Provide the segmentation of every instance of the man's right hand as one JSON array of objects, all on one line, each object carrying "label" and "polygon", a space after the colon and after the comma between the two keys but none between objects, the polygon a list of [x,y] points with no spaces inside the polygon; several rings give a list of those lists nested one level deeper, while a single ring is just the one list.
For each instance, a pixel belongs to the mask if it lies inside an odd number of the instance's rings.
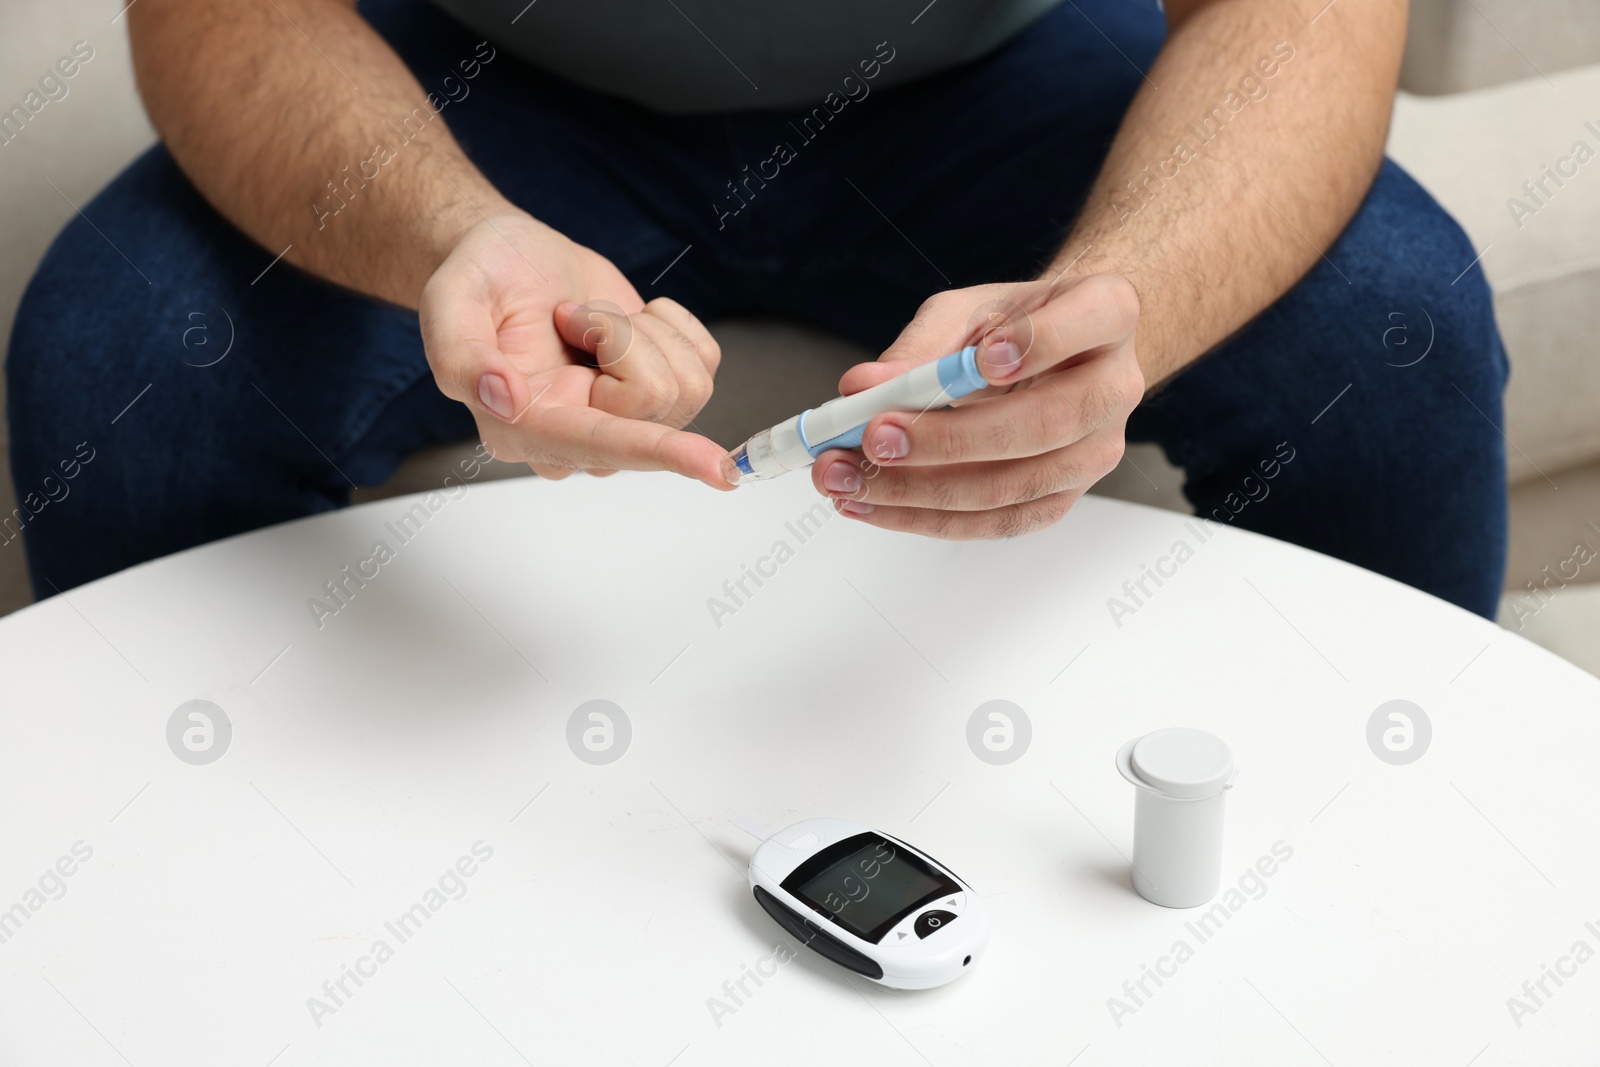
[{"label": "man's right hand", "polygon": [[562,478],[574,471],[669,470],[727,490],[727,452],[707,438],[684,430],[711,395],[720,349],[705,327],[681,305],[662,297],[647,303],[609,260],[522,213],[506,213],[486,218],[468,230],[423,288],[419,309],[425,350],[440,390],[472,410],[483,442],[497,459],[527,462],[541,477]]},{"label": "man's right hand", "polygon": [[[288,0],[242,5],[233,0],[142,0],[128,10],[134,58],[143,100],[169,150],[206,199],[261,246],[314,275],[400,306],[419,307],[427,356],[443,393],[470,406],[486,446],[500,458],[525,461],[548,478],[574,470],[672,470],[725,490],[724,451],[705,437],[682,431],[709,397],[719,349],[699,321],[671,300],[644,302],[615,266],[511,205],[461,151],[426,90],[349,0]],[[395,114],[415,115],[421,127],[385,165],[383,180],[362,179],[358,197],[329,215],[338,176],[350,170],[351,146],[389,138]],[[212,104],[228,98],[249,121],[219,122]]]}]

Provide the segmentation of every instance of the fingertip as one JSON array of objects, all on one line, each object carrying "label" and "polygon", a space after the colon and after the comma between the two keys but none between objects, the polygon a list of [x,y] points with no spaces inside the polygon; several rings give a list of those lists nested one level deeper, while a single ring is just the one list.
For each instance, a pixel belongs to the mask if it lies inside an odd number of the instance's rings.
[{"label": "fingertip", "polygon": [[1022,350],[1005,331],[996,330],[984,336],[978,347],[977,360],[980,371],[986,380],[993,384],[1004,384],[1015,380],[1022,371],[1024,359]]},{"label": "fingertip", "polygon": [[739,487],[739,473],[731,455],[709,440],[701,438],[709,448],[704,450],[696,449],[697,453],[681,471],[712,488],[722,492],[730,492]]},{"label": "fingertip", "polygon": [[905,412],[887,412],[876,417],[864,428],[862,452],[878,465],[891,464],[906,457],[910,451],[909,430],[914,419]]},{"label": "fingertip", "polygon": [[738,488],[738,483],[729,480],[720,470],[714,473],[706,473],[690,474],[686,472],[682,472],[709,487],[720,492],[731,492]]},{"label": "fingertip", "polygon": [[808,470],[814,488],[817,493],[825,497],[830,495],[823,481],[823,472],[832,461],[830,457],[844,454],[836,451],[831,451],[824,453],[815,459]]},{"label": "fingertip", "polygon": [[890,410],[877,415],[868,421],[864,428],[864,433],[869,434],[882,427],[890,426],[901,429],[906,429],[921,416],[923,412],[897,410]]},{"label": "fingertip", "polygon": [[566,300],[557,304],[552,313],[552,321],[558,333],[566,340],[568,331],[575,315],[581,310],[582,305],[572,300]]},{"label": "fingertip", "polygon": [[581,351],[593,354],[605,337],[609,323],[602,315],[598,323],[593,309],[584,304],[569,300],[558,304],[553,313],[553,324],[564,342]]},{"label": "fingertip", "polygon": [[678,474],[700,482],[714,489],[727,492],[737,488],[737,472],[730,455],[720,446],[709,439],[687,431],[672,430],[669,447],[658,454],[665,460],[664,466]]}]

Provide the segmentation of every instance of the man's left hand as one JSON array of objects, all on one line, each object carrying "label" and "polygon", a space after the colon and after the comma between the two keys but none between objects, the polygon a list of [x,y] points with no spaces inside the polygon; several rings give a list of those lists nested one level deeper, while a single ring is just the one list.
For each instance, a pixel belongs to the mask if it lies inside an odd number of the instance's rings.
[{"label": "man's left hand", "polygon": [[848,396],[974,343],[978,346],[978,365],[989,386],[945,410],[882,413],[867,424],[861,451],[830,450],[816,459],[812,482],[845,515],[875,526],[957,540],[1013,537],[1051,525],[1062,518],[1088,488],[1114,468],[1123,454],[1126,420],[1143,395],[1145,382],[1134,352],[1140,300],[1132,284],[1118,275],[1101,274],[1050,282],[987,285],[940,293],[929,299],[878,361],[854,366],[840,380],[841,393]]}]

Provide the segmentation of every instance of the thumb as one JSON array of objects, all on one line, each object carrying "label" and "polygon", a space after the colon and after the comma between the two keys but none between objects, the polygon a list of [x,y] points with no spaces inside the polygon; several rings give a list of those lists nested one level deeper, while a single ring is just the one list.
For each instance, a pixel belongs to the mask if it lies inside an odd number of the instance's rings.
[{"label": "thumb", "polygon": [[419,316],[425,351],[439,388],[447,396],[504,422],[513,422],[526,410],[532,398],[527,378],[510,365],[499,348],[497,324],[481,294],[454,277],[435,278],[425,290],[420,301]]},{"label": "thumb", "polygon": [[944,323],[933,323],[925,313],[929,306],[925,305],[893,341],[873,363],[856,363],[838,379],[838,396],[845,397],[882,384],[922,364],[947,354],[938,347],[944,333]]},{"label": "thumb", "polygon": [[841,396],[847,396],[873,387],[911,370],[918,363],[909,359],[888,360],[887,355],[878,361],[858,364],[846,371],[839,381],[839,389]]},{"label": "thumb", "polygon": [[883,383],[919,365],[939,358],[961,348],[960,344],[950,347],[958,339],[963,323],[949,294],[939,294],[924,302],[912,319],[876,361],[859,364],[851,368],[841,377],[839,386],[841,395],[849,395]]}]

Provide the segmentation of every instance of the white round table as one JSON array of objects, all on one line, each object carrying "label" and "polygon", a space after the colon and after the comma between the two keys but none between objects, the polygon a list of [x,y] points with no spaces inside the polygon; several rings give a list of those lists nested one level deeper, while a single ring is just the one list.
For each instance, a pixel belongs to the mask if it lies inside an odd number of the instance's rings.
[{"label": "white round table", "polygon": [[[0,775],[0,1063],[17,1065],[698,1064],[1594,1064],[1600,1057],[1600,682],[1513,635],[1406,587],[1294,547],[1167,513],[1089,497],[1056,529],[1010,542],[952,544],[892,535],[832,516],[801,475],[723,495],[663,475],[453,485],[446,493],[388,500],[190,550],[57,597],[0,621],[0,659],[7,683]],[[930,993],[892,993],[801,950],[753,901],[743,869],[758,840],[747,830],[829,814],[908,838],[972,882],[993,916],[990,952],[970,975]],[[1133,793],[1112,762],[1129,737],[1178,724],[1224,737],[1241,771],[1228,803],[1222,895],[1207,907],[1175,912],[1146,903],[1129,888]],[[1397,736],[1369,745],[1373,712],[1394,699],[1420,707]],[[1026,716],[979,720],[996,751],[967,739],[977,708],[1010,700]]]}]

